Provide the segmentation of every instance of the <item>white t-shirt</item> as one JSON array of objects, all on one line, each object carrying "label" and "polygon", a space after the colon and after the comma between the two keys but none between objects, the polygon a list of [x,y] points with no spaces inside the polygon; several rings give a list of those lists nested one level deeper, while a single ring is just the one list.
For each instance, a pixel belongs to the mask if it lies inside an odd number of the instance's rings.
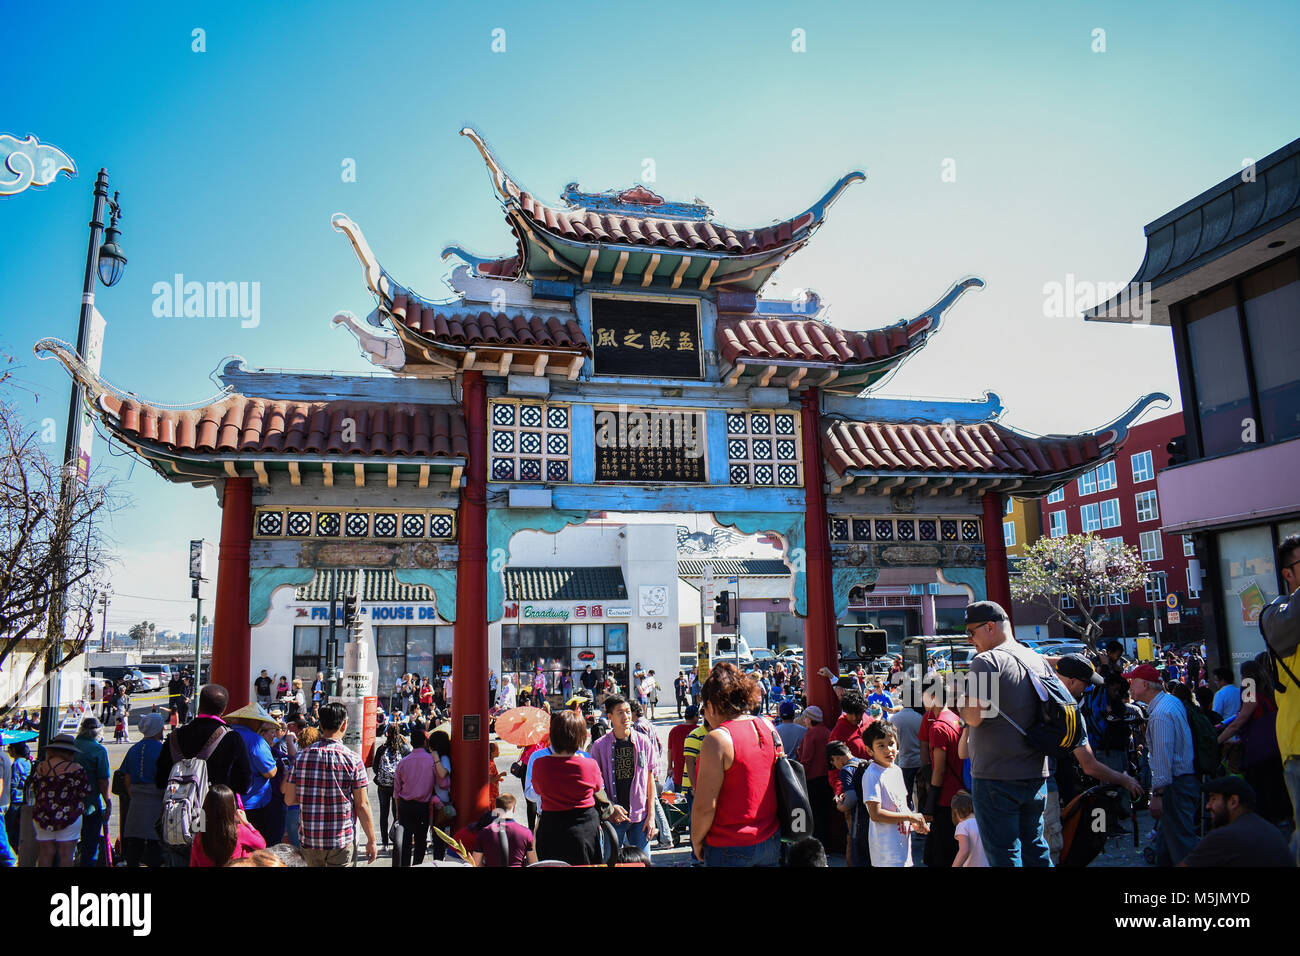
[{"label": "white t-shirt", "polygon": [[[872,867],[909,867],[913,865],[911,853],[911,823],[891,824],[881,824],[871,819],[869,830],[869,842]],[[902,771],[896,763],[887,769],[873,761],[864,774],[862,783],[864,803],[877,802],[882,810],[897,812],[909,812],[906,797],[906,788]]]},{"label": "white t-shirt", "polygon": [[970,852],[964,867],[989,867],[983,848],[976,819],[973,815],[958,823],[955,829],[956,836],[965,838]]}]

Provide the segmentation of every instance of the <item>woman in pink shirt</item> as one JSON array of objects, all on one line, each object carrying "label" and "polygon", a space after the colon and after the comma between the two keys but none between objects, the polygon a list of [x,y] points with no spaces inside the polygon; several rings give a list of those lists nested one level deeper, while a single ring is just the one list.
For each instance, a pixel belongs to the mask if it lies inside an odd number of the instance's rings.
[{"label": "woman in pink shirt", "polygon": [[240,859],[266,847],[265,840],[248,822],[242,809],[237,809],[234,792],[224,785],[214,784],[209,789],[203,805],[203,829],[193,840],[190,861],[190,867],[223,867],[233,860]]}]

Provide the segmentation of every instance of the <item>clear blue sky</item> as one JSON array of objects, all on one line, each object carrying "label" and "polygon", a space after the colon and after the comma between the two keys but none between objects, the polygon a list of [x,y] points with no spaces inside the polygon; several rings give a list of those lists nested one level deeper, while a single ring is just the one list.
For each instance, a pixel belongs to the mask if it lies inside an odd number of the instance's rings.
[{"label": "clear blue sky", "polygon": [[[74,157],[80,177],[0,201],[0,348],[21,358],[16,397],[26,414],[64,424],[69,381],[57,365],[31,359],[31,343],[45,334],[74,339],[93,175],[105,165],[122,195],[126,277],[97,298],[109,325],[102,373],[112,382],[161,403],[196,401],[216,391],[208,376],[224,355],[241,354],[252,365],[368,371],[345,332],[327,327],[336,310],[365,314],[372,306],[350,246],[328,226],[332,212],[352,215],[389,271],[434,298],[446,294],[439,250],[453,241],[482,254],[509,254],[513,246],[478,156],[457,129],[476,126],[523,186],[552,201],[570,180],[592,191],[634,183],[653,158],[656,190],[671,199],[703,198],[732,226],[758,225],[802,210],[845,170],[865,167],[870,180],[844,194],[815,240],[778,274],[774,292],[816,288],[842,327],[875,327],[921,312],[961,275],[979,274],[989,286],[964,298],[937,339],[888,384],[887,393],[975,397],[990,387],[1003,396],[1008,424],[1037,432],[1089,429],[1111,418],[1142,392],[1176,389],[1168,330],[1098,326],[1043,314],[1045,282],[1127,282],[1143,258],[1142,225],[1300,134],[1293,88],[1300,19],[1294,4],[897,4],[505,3],[478,10],[445,3],[311,3],[90,4],[58,13],[25,4],[10,13],[0,47],[1,132],[36,135]],[[112,527],[125,563],[116,589],[177,603],[119,601],[110,612],[110,627],[147,617],[179,625],[190,613],[182,554],[190,537],[218,537],[214,492],[168,485],[131,459],[109,457],[101,438],[95,458],[136,501]],[[235,319],[155,319],[152,286],[178,273],[191,280],[260,282],[261,326],[244,330]],[[192,52],[192,29],[206,30],[206,53]],[[341,163],[356,160],[357,182],[342,182]],[[493,29],[505,29],[505,53],[492,53]],[[1093,52],[1093,29],[1105,29],[1106,52]],[[792,51],[793,30],[804,30],[806,53]],[[944,160],[955,160],[956,181],[941,181]]]}]

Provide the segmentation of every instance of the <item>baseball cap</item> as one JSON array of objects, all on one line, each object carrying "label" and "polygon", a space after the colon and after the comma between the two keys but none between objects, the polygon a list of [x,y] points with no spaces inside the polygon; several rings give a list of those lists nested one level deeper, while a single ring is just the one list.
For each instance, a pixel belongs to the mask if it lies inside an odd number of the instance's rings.
[{"label": "baseball cap", "polygon": [[1163,682],[1159,673],[1153,665],[1149,664],[1140,664],[1126,672],[1123,676],[1128,679],[1138,678],[1153,683],[1162,684]]},{"label": "baseball cap", "polygon": [[803,710],[803,715],[818,722],[823,722],[824,718],[823,713],[820,707],[816,705],[810,705]]},{"label": "baseball cap", "polygon": [[842,688],[852,689],[856,687],[856,683],[852,677],[848,676],[842,676],[838,677],[834,686]]},{"label": "baseball cap", "polygon": [[796,711],[794,703],[791,701],[783,701],[779,708],[779,715],[782,719],[793,718]]},{"label": "baseball cap", "polygon": [[1252,786],[1242,777],[1229,775],[1223,777],[1212,779],[1202,784],[1202,792],[1207,793],[1219,793],[1225,796],[1237,796],[1250,805],[1256,804],[1256,793]]},{"label": "baseball cap", "polygon": [[969,604],[965,609],[965,625],[1005,621],[1009,619],[1004,610],[998,603],[991,601],[980,601]]},{"label": "baseball cap", "polygon": [[1096,672],[1090,661],[1080,654],[1071,654],[1061,657],[1056,663],[1055,668],[1057,672],[1061,676],[1079,680],[1099,686],[1105,683],[1104,678]]}]

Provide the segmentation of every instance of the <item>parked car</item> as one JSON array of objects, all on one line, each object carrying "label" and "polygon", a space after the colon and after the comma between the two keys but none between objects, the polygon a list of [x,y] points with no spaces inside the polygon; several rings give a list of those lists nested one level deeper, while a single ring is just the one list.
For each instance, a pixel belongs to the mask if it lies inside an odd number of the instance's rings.
[{"label": "parked car", "polygon": [[698,655],[695,653],[681,652],[679,658],[679,667],[688,673],[693,672],[697,669],[698,663]]},{"label": "parked car", "polygon": [[145,676],[133,667],[119,666],[103,666],[92,669],[92,675],[104,678],[115,683],[125,682],[128,693],[134,693],[143,688],[146,683]]},{"label": "parked car", "polygon": [[1081,642],[1062,642],[1047,644],[1035,649],[1042,655],[1056,657],[1072,654],[1087,654],[1087,646]]},{"label": "parked car", "polygon": [[137,665],[136,670],[142,674],[145,680],[144,689],[149,690],[157,690],[162,688],[171,680],[171,675],[167,665],[146,663]]},{"label": "parked car", "polygon": [[804,658],[804,649],[791,647],[781,651],[778,656],[788,660],[793,659],[801,663]]}]

